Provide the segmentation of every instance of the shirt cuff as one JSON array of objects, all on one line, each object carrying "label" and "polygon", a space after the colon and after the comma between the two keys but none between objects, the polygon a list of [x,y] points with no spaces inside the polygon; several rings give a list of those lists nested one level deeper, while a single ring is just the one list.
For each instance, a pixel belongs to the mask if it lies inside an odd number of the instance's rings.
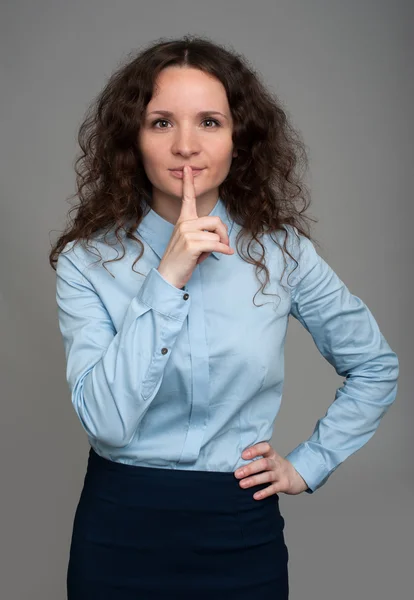
[{"label": "shirt cuff", "polygon": [[154,310],[168,317],[174,318],[180,321],[184,321],[188,314],[190,301],[190,294],[174,286],[163,277],[154,266],[149,272],[137,296],[138,299]]},{"label": "shirt cuff", "polygon": [[305,491],[306,493],[311,494],[324,484],[330,474],[326,466],[322,464],[320,459],[316,453],[310,448],[307,442],[303,442],[297,446],[294,450],[285,456],[285,459],[289,460],[297,471],[307,483],[308,487]]}]

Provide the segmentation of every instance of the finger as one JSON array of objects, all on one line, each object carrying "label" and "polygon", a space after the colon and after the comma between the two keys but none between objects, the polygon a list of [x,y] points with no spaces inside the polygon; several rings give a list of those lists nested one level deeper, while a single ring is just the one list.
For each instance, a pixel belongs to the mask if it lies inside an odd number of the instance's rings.
[{"label": "finger", "polygon": [[264,471],[259,474],[255,475],[251,477],[242,479],[239,483],[240,487],[245,488],[250,487],[254,487],[261,484],[270,482],[274,482],[276,479],[275,473],[270,470],[268,471]]},{"label": "finger", "polygon": [[209,232],[211,228],[220,238],[221,242],[228,246],[230,245],[230,241],[228,233],[228,228],[225,223],[223,223],[220,219],[217,223],[216,217],[205,216],[200,218],[200,224],[203,228],[202,231]]},{"label": "finger", "polygon": [[187,233],[186,237],[189,242],[194,242],[198,246],[198,250],[203,254],[204,253],[211,254],[211,252],[221,252],[227,254],[231,254],[235,251],[229,247],[229,245],[220,241],[220,235],[206,230],[201,231],[197,230],[193,232],[191,231]]},{"label": "finger", "polygon": [[181,211],[179,216],[178,221],[187,220],[198,219],[196,204],[196,195],[193,175],[191,167],[185,167],[183,170],[183,185],[182,200]]},{"label": "finger", "polygon": [[235,475],[237,478],[246,477],[252,474],[266,470],[269,470],[268,461],[266,457],[261,459],[255,460],[245,466],[240,468],[235,471]]},{"label": "finger", "polygon": [[245,458],[249,458],[257,455],[261,455],[269,451],[271,447],[270,446],[268,442],[264,441],[245,449],[242,453],[242,457]]},{"label": "finger", "polygon": [[269,486],[253,494],[253,498],[257,500],[260,500],[266,497],[279,494],[281,491],[279,487],[277,481]]}]

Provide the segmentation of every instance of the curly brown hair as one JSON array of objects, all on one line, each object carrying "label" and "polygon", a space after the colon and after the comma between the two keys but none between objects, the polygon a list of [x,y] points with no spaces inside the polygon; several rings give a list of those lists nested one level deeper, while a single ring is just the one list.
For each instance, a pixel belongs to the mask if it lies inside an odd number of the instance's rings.
[{"label": "curly brown hair", "polygon": [[[309,164],[304,145],[276,95],[266,88],[257,72],[242,55],[204,37],[187,35],[179,39],[160,38],[146,47],[119,67],[110,77],[105,87],[91,104],[79,129],[78,140],[82,153],[75,161],[77,190],[68,200],[78,196],[80,202],[69,210],[70,222],[53,246],[48,260],[55,271],[58,256],[69,242],[86,241],[85,249],[91,247],[89,243],[98,231],[104,234],[104,243],[110,243],[105,236],[111,231],[123,248],[123,254],[102,264],[122,259],[125,254],[122,236],[135,240],[140,245],[140,252],[132,266],[140,259],[144,251],[143,243],[135,234],[144,213],[139,197],[150,203],[152,185],[145,173],[137,140],[145,109],[152,97],[155,81],[161,70],[171,66],[186,66],[199,69],[217,78],[225,88],[234,123],[233,143],[238,155],[232,162],[229,173],[219,188],[219,195],[224,202],[230,216],[242,227],[236,239],[237,249],[240,237],[248,238],[247,255],[239,256],[256,267],[256,275],[264,269],[266,276],[261,291],[269,281],[269,271],[264,262],[265,249],[259,238],[262,234],[285,231],[283,247],[271,236],[282,251],[286,266],[285,251],[298,264],[287,248],[285,225],[291,225],[299,233],[311,240],[308,221],[318,220],[304,214],[310,203],[309,191],[301,179]],[[256,241],[261,247],[261,258],[257,260],[250,255],[250,244]]]}]

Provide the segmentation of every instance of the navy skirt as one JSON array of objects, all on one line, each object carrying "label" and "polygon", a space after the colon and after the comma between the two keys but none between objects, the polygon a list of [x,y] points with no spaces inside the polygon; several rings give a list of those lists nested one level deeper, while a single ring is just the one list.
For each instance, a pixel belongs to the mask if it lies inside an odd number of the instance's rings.
[{"label": "navy skirt", "polygon": [[279,510],[279,498],[277,493],[258,501],[252,497],[255,492],[271,484],[267,483],[242,490],[233,472],[197,471],[134,466],[108,460],[100,456],[91,447],[83,487],[74,519],[67,574],[67,600],[165,600],[170,597],[185,600],[251,600],[262,597],[277,600],[288,600],[288,552],[284,538],[284,520]]}]

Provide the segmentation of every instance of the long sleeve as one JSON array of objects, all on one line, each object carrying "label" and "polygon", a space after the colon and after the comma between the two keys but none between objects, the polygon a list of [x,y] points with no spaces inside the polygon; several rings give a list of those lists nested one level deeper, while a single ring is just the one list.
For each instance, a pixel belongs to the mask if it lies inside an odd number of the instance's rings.
[{"label": "long sleeve", "polygon": [[83,427],[89,436],[114,447],[122,447],[129,443],[162,382],[165,367],[177,337],[181,330],[189,310],[190,296],[166,281],[154,267],[149,271],[139,291],[129,304],[121,327],[117,332],[104,304],[91,283],[85,275],[84,265],[78,266],[65,254],[60,254],[56,269],[57,278],[56,297],[58,308],[59,327],[63,338],[67,364],[66,377],[71,393],[72,403]]},{"label": "long sleeve", "polygon": [[337,374],[345,378],[343,385],[336,390],[335,399],[322,419],[318,420],[312,435],[286,456],[309,486],[306,492],[310,494],[323,485],[331,474],[343,461],[362,447],[373,436],[382,418],[396,398],[399,369],[398,357],[384,338],[372,313],[360,298],[352,294],[332,269],[316,251],[313,243],[304,236],[300,236],[300,274],[292,289],[291,313],[311,335],[319,351],[335,369]]}]

